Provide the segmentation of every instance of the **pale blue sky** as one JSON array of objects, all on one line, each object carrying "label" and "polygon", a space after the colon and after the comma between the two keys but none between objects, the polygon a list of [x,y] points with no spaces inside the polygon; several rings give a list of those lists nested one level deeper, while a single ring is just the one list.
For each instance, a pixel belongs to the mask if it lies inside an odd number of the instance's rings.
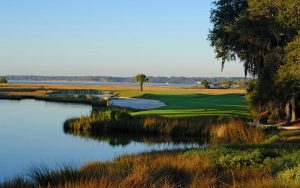
[{"label": "pale blue sky", "polygon": [[237,62],[227,63],[222,74],[220,70],[220,62],[216,59],[212,48],[207,40],[208,31],[211,26],[209,19],[212,0],[0,0],[0,75],[20,74],[25,75],[95,75],[122,76],[132,76],[139,72],[155,76],[243,76],[243,69],[241,64]]}]

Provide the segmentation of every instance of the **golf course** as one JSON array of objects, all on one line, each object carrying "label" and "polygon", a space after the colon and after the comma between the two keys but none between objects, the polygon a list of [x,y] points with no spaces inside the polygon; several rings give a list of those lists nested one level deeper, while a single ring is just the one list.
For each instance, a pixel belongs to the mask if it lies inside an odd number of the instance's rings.
[{"label": "golf course", "polygon": [[[8,99],[32,99],[58,101],[58,99],[48,94],[55,91],[64,90],[80,90],[90,88],[103,91],[112,91],[117,93],[115,97],[123,99],[149,99],[158,101],[166,105],[159,108],[143,110],[122,108],[113,106],[108,108],[102,105],[107,103],[99,103],[102,107],[94,109],[88,117],[75,117],[64,122],[64,130],[67,134],[90,140],[100,141],[115,134],[119,135],[158,136],[173,139],[177,138],[206,139],[210,146],[206,149],[178,150],[154,152],[121,156],[109,162],[89,161],[79,168],[70,166],[65,166],[52,169],[41,166],[34,166],[29,173],[32,180],[16,178],[3,182],[0,186],[5,187],[31,187],[36,185],[58,187],[144,187],[149,184],[159,187],[210,187],[255,187],[261,184],[263,187],[287,185],[293,187],[299,183],[298,179],[293,180],[298,174],[299,161],[297,157],[299,150],[297,146],[299,136],[287,131],[279,131],[273,128],[259,128],[251,126],[245,120],[250,118],[249,105],[245,97],[245,91],[241,89],[220,89],[147,87],[141,92],[137,87],[127,86],[34,85],[27,85],[5,84],[0,87],[1,97]],[[90,104],[89,98],[80,98],[76,102]],[[64,96],[58,102],[71,103],[69,97]],[[281,144],[285,145],[284,150]]]},{"label": "golf course", "polygon": [[162,94],[146,94],[142,96],[142,98],[151,99],[155,99],[163,102],[167,105],[159,109],[147,110],[134,113],[132,114],[137,115],[159,115],[173,117],[183,117],[198,116],[221,115],[232,115],[247,116],[249,115],[248,108],[248,104],[243,94],[219,94],[215,95],[211,94],[176,94],[172,93],[168,94],[164,93]]},{"label": "golf course", "polygon": [[0,149],[0,188],[291,188],[300,188],[300,0],[88,0],[26,0],[2,0],[0,4],[0,39]]},{"label": "golf course", "polygon": [[52,99],[46,94],[56,90],[74,90],[79,89],[83,90],[90,89],[106,91],[112,91],[118,93],[116,97],[127,98],[133,98],[152,99],[160,101],[166,104],[166,106],[156,109],[136,111],[131,114],[136,115],[157,115],[173,117],[207,116],[212,115],[226,115],[249,116],[248,106],[249,105],[244,96],[246,90],[240,89],[214,89],[192,88],[162,87],[154,86],[146,87],[144,92],[139,91],[137,87],[129,86],[104,86],[58,85],[26,85],[8,84],[6,85],[0,85],[0,97],[15,97],[24,98],[37,97],[45,99]]}]

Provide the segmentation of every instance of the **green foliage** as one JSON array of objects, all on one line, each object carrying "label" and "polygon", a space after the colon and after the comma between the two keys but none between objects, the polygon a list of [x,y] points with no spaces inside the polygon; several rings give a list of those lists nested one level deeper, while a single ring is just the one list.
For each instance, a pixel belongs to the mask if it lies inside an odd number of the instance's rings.
[{"label": "green foliage", "polygon": [[143,82],[141,83],[146,82],[148,81],[148,77],[144,74],[138,74],[135,76],[135,80],[138,82]]},{"label": "green foliage", "polygon": [[280,136],[279,136],[275,134],[276,135],[271,135],[265,139],[262,143],[265,144],[270,144],[278,142],[280,140]]},{"label": "green foliage", "polygon": [[210,88],[210,82],[206,80],[204,80],[200,83],[206,88]]},{"label": "green foliage", "polygon": [[265,162],[264,160],[264,165],[271,166],[272,166],[272,174],[278,176],[276,175],[280,176],[286,172],[284,171],[288,171],[291,169],[297,168],[300,164],[300,151],[298,150],[294,150],[290,151],[286,150],[281,150],[281,151],[277,149],[277,151],[276,152],[280,154],[275,158],[266,158]]},{"label": "green foliage", "polygon": [[93,118],[95,118],[99,120],[106,121],[118,121],[131,119],[131,117],[127,111],[125,110],[110,110],[110,109],[108,110],[95,112],[92,114]]},{"label": "green foliage", "polygon": [[236,19],[242,15],[246,14],[247,6],[247,0],[218,0],[213,3],[215,7],[211,12],[211,21],[213,25],[213,29],[210,32],[208,37],[211,42],[211,46],[215,46],[216,57],[222,59],[222,70],[225,61],[230,60],[236,60],[236,51],[234,50],[233,41],[235,41],[235,36],[232,32],[231,28],[234,24]]},{"label": "green foliage", "polygon": [[67,133],[71,133],[76,135],[80,134],[86,134],[90,132],[100,134],[115,134],[119,133],[124,134],[124,133],[129,134],[160,135],[185,136],[205,136],[210,135],[213,126],[216,126],[224,123],[228,123],[239,118],[227,116],[210,116],[187,118],[175,118],[177,117],[170,118],[158,116],[131,116],[127,111],[111,110],[106,110],[97,113],[93,113],[90,117],[76,118],[65,121],[64,126],[64,131]]},{"label": "green foliage", "polygon": [[281,98],[282,100],[282,92],[278,91],[278,87],[276,87],[276,73],[279,68],[282,61],[282,49],[278,48],[264,56],[264,67],[260,69],[259,73],[259,77],[258,77],[256,86],[254,89],[254,93],[252,90],[251,97],[251,108],[254,109],[260,113],[265,111],[269,111],[272,112],[272,116],[270,116],[270,121],[275,121],[278,116],[278,111],[274,111],[279,108],[278,103],[279,105]]},{"label": "green foliage", "polygon": [[144,74],[137,74],[135,77],[135,81],[139,82],[140,84],[140,90],[143,91],[143,86],[144,82],[148,82],[149,78]]},{"label": "green foliage", "polygon": [[300,62],[300,31],[299,31],[297,36],[295,37],[293,41],[288,44],[285,49],[285,55],[284,60],[287,64],[296,63],[296,64]]},{"label": "green foliage", "polygon": [[[248,0],[249,6],[249,11],[251,15],[256,16],[266,16],[270,17],[275,20],[281,24],[285,27],[291,29],[299,28],[300,26],[300,11],[299,13],[300,2],[297,0],[283,0],[285,1],[279,0],[266,1],[256,0]],[[287,34],[286,31],[285,34]]]},{"label": "green foliage", "polygon": [[[225,80],[220,83],[224,85],[228,88],[230,88],[232,85],[238,83],[233,81],[227,80]],[[239,84],[241,84],[240,82]]]},{"label": "green foliage", "polygon": [[264,158],[264,156],[260,150],[254,150],[252,151],[235,151],[228,154],[222,155],[220,156],[218,160],[218,164],[224,167],[234,167],[239,168],[241,167],[255,165],[260,164],[263,162]]},{"label": "green foliage", "polygon": [[7,79],[4,77],[0,77],[0,83],[8,83]]},{"label": "green foliage", "polygon": [[[248,96],[249,96],[252,111],[255,116],[255,119],[259,120],[262,112],[268,112],[268,121],[274,123],[278,119],[280,112],[284,112],[283,107],[290,100],[293,105],[295,97],[297,99],[300,84],[299,79],[300,71],[299,54],[299,40],[296,36],[300,28],[300,2],[297,0],[289,0],[285,1],[279,0],[269,1],[251,0],[247,1],[227,0],[220,0],[215,2],[215,6],[211,15],[211,20],[213,24],[213,28],[210,32],[209,38],[212,45],[216,48],[217,57],[222,58],[222,64],[227,60],[233,60],[236,55],[244,64],[245,70],[245,74],[249,73],[253,75],[257,76],[257,84]],[[223,17],[228,14],[228,18]]]},{"label": "green foliage", "polygon": [[198,155],[202,155],[209,156],[213,160],[214,164],[223,168],[234,168],[253,167],[257,167],[263,164],[265,165],[270,164],[270,161],[274,162],[277,158],[282,156],[284,153],[281,151],[266,147],[251,147],[251,145],[246,147],[242,145],[241,146],[232,145],[228,146],[220,146],[213,148],[206,149],[201,151],[197,150],[191,151],[186,152],[185,155],[189,155],[188,156],[197,154]]},{"label": "green foliage", "polygon": [[277,83],[280,89],[285,91],[285,98],[290,99],[291,97],[295,97],[300,96],[300,44],[300,31],[299,33],[295,39],[290,43],[288,45],[285,49],[285,55],[284,60],[287,64],[282,65],[279,70],[277,74]]},{"label": "green foliage", "polygon": [[279,179],[285,183],[288,183],[293,182],[299,185],[300,185],[300,163],[299,161],[298,165],[290,169],[285,170],[279,173],[278,175]]}]

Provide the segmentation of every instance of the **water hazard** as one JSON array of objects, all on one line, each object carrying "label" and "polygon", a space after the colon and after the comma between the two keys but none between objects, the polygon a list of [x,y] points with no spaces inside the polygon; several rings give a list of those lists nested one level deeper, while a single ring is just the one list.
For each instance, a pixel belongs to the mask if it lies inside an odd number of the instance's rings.
[{"label": "water hazard", "polygon": [[85,135],[65,133],[63,130],[63,124],[66,119],[74,117],[86,116],[90,114],[92,108],[88,105],[58,103],[30,100],[0,100],[0,146],[1,150],[0,161],[0,180],[17,175],[23,175],[34,165],[45,165],[51,169],[62,164],[68,164],[78,166],[90,160],[98,160],[103,161],[112,160],[120,155],[147,152],[154,150],[165,150],[187,148],[198,148],[204,146],[198,142],[187,140],[177,140],[175,141],[170,138],[154,137],[145,137],[141,136],[132,138],[125,135],[103,136],[105,135]]}]

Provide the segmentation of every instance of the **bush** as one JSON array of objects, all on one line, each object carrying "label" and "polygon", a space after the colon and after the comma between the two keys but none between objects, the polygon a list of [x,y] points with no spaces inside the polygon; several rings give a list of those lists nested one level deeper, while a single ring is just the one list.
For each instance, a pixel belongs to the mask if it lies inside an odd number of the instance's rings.
[{"label": "bush", "polygon": [[297,185],[300,185],[300,162],[298,165],[290,169],[288,169],[279,173],[278,176],[279,179],[285,183],[287,183],[288,184],[292,182],[293,183]]},{"label": "bush", "polygon": [[4,77],[0,77],[0,83],[8,83],[7,79]]},{"label": "bush", "polygon": [[286,170],[291,169],[299,165],[300,165],[300,152],[294,152],[291,154],[284,150],[282,150],[277,152],[280,152],[281,156],[280,158],[272,159],[273,160],[269,159],[265,160],[264,164],[272,166],[272,174],[275,175],[280,173]]},{"label": "bush", "polygon": [[230,154],[220,156],[218,162],[218,164],[224,167],[235,167],[239,168],[241,167],[254,165],[261,164],[263,161],[265,157],[262,152],[256,149],[257,150],[249,151],[236,151]]}]

